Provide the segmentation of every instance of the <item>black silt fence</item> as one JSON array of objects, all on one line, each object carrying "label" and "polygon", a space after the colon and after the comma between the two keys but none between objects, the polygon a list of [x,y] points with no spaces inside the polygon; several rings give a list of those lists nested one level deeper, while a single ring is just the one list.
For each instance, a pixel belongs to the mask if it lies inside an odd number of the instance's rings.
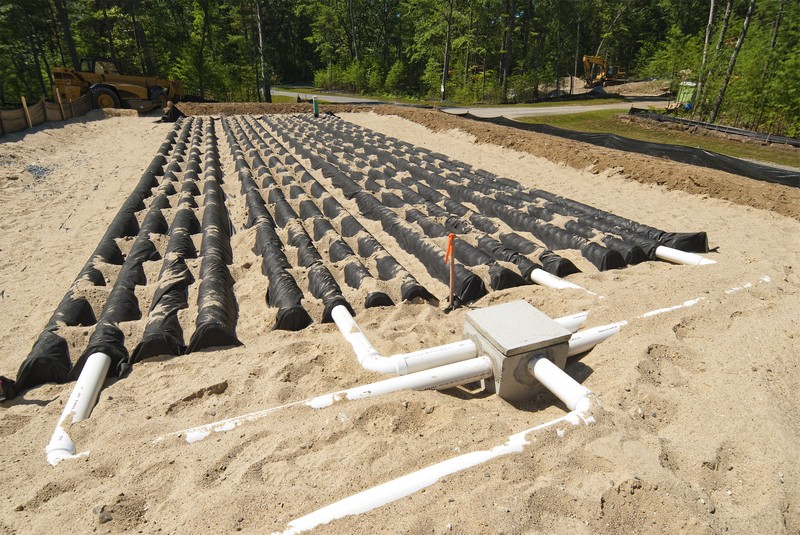
[{"label": "black silt fence", "polygon": [[781,184],[794,187],[800,187],[800,173],[792,171],[750,162],[697,148],[641,141],[610,134],[577,132],[547,125],[527,124],[502,117],[494,118],[483,118],[467,113],[458,116],[473,120],[492,123],[497,125],[545,134],[613,149],[665,158],[675,161],[723,171],[758,180]]}]

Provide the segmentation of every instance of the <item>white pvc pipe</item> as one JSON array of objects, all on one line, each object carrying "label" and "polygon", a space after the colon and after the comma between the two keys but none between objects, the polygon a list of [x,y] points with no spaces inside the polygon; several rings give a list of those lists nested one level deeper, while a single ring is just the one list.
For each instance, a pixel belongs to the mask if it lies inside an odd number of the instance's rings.
[{"label": "white pvc pipe", "polygon": [[479,357],[443,366],[396,377],[330,394],[322,395],[307,401],[306,405],[315,408],[327,407],[337,401],[344,400],[353,400],[377,396],[408,389],[419,390],[435,389],[440,390],[449,388],[491,377],[493,373],[492,360],[488,357]]},{"label": "white pvc pipe", "polygon": [[[274,532],[273,535],[294,535],[311,530],[340,518],[364,513],[398,500],[430,486],[445,477],[479,465],[505,455],[522,452],[531,442],[528,438],[529,434],[546,429],[561,423],[570,424],[576,426],[582,424],[590,425],[596,421],[588,412],[573,411],[566,415],[508,437],[507,443],[485,450],[479,450],[459,455],[410,473],[342,499],[289,522],[286,529],[281,532]],[[590,404],[586,409],[592,409]]]},{"label": "white pvc pipe", "polygon": [[585,290],[584,288],[536,267],[530,274],[531,281],[540,285],[557,289],[578,289]]},{"label": "white pvc pipe", "polygon": [[366,369],[382,373],[391,373],[400,374],[400,370],[394,360],[385,358],[373,347],[348,310],[342,305],[335,306],[331,313],[332,318],[343,336],[352,346],[359,363]]},{"label": "white pvc pipe", "polygon": [[575,333],[583,324],[587,319],[589,314],[588,310],[571,315],[557,318],[554,321],[564,328],[573,333]]},{"label": "white pvc pipe", "polygon": [[400,375],[403,375],[470,359],[476,357],[478,353],[475,343],[471,340],[467,339],[453,343],[413,352],[406,354],[395,355],[389,358],[395,361]]},{"label": "white pvc pipe", "polygon": [[528,362],[528,371],[541,383],[567,406],[570,411],[583,412],[590,410],[591,403],[588,397],[592,392],[576,381],[551,361],[545,358],[535,358]]},{"label": "white pvc pipe", "polygon": [[716,264],[717,262],[694,253],[687,252],[664,246],[657,246],[655,253],[656,257],[662,260],[685,265],[707,265]]},{"label": "white pvc pipe", "polygon": [[[365,369],[381,373],[390,373],[398,375],[403,375],[463,361],[474,358],[478,355],[478,350],[474,342],[468,339],[453,343],[420,350],[408,353],[403,353],[385,357],[372,345],[346,307],[339,305],[332,310],[332,318],[343,336],[352,346],[358,361]],[[588,312],[582,312],[553,320],[574,333],[588,317]]]},{"label": "white pvc pipe", "polygon": [[608,338],[620,332],[621,328],[627,324],[627,321],[624,321],[587,329],[575,333],[570,337],[569,344],[568,356],[573,356],[587,351]]},{"label": "white pvc pipe", "polygon": [[63,424],[71,414],[73,423],[81,421],[88,418],[95,404],[103,383],[107,375],[112,360],[107,354],[97,352],[89,356],[85,364],[59,419],[50,441],[45,450],[48,462],[55,467],[61,460],[84,456],[89,452],[76,455],[76,447],[64,428]]}]

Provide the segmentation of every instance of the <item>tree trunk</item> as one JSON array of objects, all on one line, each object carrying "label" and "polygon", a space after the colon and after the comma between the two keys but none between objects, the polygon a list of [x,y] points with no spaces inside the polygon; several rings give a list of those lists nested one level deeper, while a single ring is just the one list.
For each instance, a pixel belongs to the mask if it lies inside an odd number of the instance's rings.
[{"label": "tree trunk", "polygon": [[72,63],[72,67],[76,70],[80,70],[80,61],[72,35],[70,27],[69,16],[66,4],[66,0],[54,0],[54,3],[64,36]]},{"label": "tree trunk", "polygon": [[196,66],[198,74],[199,89],[200,93],[200,98],[205,99],[205,51],[206,35],[208,30],[209,8],[208,0],[204,2],[200,2],[200,6],[203,13],[203,25],[200,44],[197,51],[196,60]]},{"label": "tree trunk", "polygon": [[558,97],[560,93],[560,69],[559,60],[561,56],[560,51],[560,24],[558,24],[556,30],[556,54],[553,65],[556,85],[556,97]]},{"label": "tree trunk", "polygon": [[769,49],[770,53],[765,63],[764,70],[762,76],[762,78],[766,77],[772,60],[772,54],[776,45],[780,27],[785,10],[786,0],[781,0],[779,12],[778,13],[773,27],[773,31],[770,42],[770,47]]},{"label": "tree trunk", "polygon": [[146,67],[141,43],[139,38],[140,34],[137,28],[137,21],[136,16],[135,9],[132,9],[130,14],[131,18],[131,23],[133,27],[134,41],[136,46],[137,54],[139,58],[139,64],[140,72],[146,75]]},{"label": "tree trunk", "polygon": [[[30,40],[35,63],[39,75],[41,78],[41,65],[39,62],[39,57],[44,65],[44,71],[47,75],[49,82],[49,87],[53,86],[54,82],[50,66],[38,34],[35,29],[33,22],[29,18],[30,34]],[[48,91],[46,88],[43,92],[43,97],[47,98]],[[44,85],[44,81],[42,78],[41,85]]]},{"label": "tree trunk", "polygon": [[507,17],[503,47],[504,49],[501,64],[502,86],[503,93],[502,98],[502,102],[507,102],[508,98],[508,80],[511,70],[513,36],[516,8],[516,0],[508,0],[507,5]]},{"label": "tree trunk", "polygon": [[756,0],[750,0],[744,22],[742,31],[737,41],[729,63],[726,75],[724,79],[718,95],[710,118],[710,122],[715,122],[721,107],[727,87],[735,67],[737,57],[747,33],[754,9]]},{"label": "tree trunk", "polygon": [[[767,80],[769,71],[772,63],[773,55],[779,32],[786,4],[786,0],[781,0],[779,12],[778,13],[773,27],[773,31],[770,43],[769,53],[766,60],[762,74],[762,80]],[[769,89],[766,83],[762,85],[761,98],[761,104],[758,116],[755,125],[752,129],[757,130],[761,123],[768,100],[766,93],[767,93]]]},{"label": "tree trunk", "polygon": [[723,19],[722,28],[721,26],[720,31],[715,49],[716,53],[720,51],[723,45],[729,23],[730,17],[732,10],[733,0],[728,0],[726,6],[726,10]]},{"label": "tree trunk", "polygon": [[352,40],[353,58],[357,63],[359,61],[358,44],[357,45],[356,27],[354,11],[354,0],[348,0],[348,11],[350,22],[350,31]]},{"label": "tree trunk", "polygon": [[108,0],[104,0],[102,7],[103,19],[103,25],[108,43],[110,56],[112,60],[117,66],[119,68],[118,60],[116,55],[113,37],[113,24],[109,18],[107,12]]},{"label": "tree trunk", "polygon": [[155,71],[145,32],[143,28],[137,19],[138,1],[134,1],[131,10],[131,16],[135,40],[140,57],[142,73],[147,76],[151,76],[155,74]]},{"label": "tree trunk", "polygon": [[576,38],[576,48],[574,64],[573,72],[572,76],[570,80],[570,95],[573,95],[574,85],[574,80],[577,76],[578,65],[579,61],[580,53],[580,18],[579,16],[577,21]]},{"label": "tree trunk", "polygon": [[449,0],[449,7],[446,30],[446,39],[444,53],[444,63],[442,75],[441,90],[441,101],[446,101],[446,86],[447,82],[450,58],[450,48],[452,19],[454,0]]},{"label": "tree trunk", "polygon": [[[628,7],[628,3],[624,3],[621,7],[609,26],[611,28],[615,28],[617,22],[622,15]],[[596,51],[595,55],[600,57],[600,53],[606,37],[603,37],[600,42]]]},{"label": "tree trunk", "polygon": [[28,36],[31,49],[30,51],[34,61],[34,65],[36,72],[36,78],[40,88],[42,96],[42,98],[46,98],[48,92],[42,73],[41,65],[39,59],[39,52],[35,42],[34,33],[31,31]]},{"label": "tree trunk", "polygon": [[482,84],[482,92],[481,101],[485,101],[486,81],[486,70],[487,60],[486,49],[484,49],[483,61]]},{"label": "tree trunk", "polygon": [[[256,101],[260,102],[259,94],[260,83],[255,51],[257,47],[255,40],[255,32],[251,31],[255,21],[255,16],[252,9],[252,3],[244,0],[240,0],[239,9],[240,21],[242,29],[244,42],[248,44],[248,56],[249,64],[248,66],[252,68],[253,80],[254,85],[246,89],[246,96],[248,100],[252,100],[250,90],[254,88],[255,90],[253,94]],[[249,10],[244,8],[249,6]]]},{"label": "tree trunk", "polygon": [[25,88],[25,92],[29,95],[33,93],[33,92],[29,83],[28,77],[24,69],[24,65],[21,65],[19,56],[16,54],[12,54],[11,58],[17,74],[17,78],[22,81]]},{"label": "tree trunk", "polygon": [[699,104],[698,100],[701,94],[707,72],[707,64],[708,50],[716,12],[716,4],[715,0],[710,0],[709,16],[705,34],[704,44],[699,75],[697,85],[694,92],[694,105],[692,113],[692,117]]},{"label": "tree trunk", "polygon": [[269,71],[265,59],[263,39],[263,25],[260,4],[260,0],[256,0],[256,7],[258,23],[258,46],[260,62],[261,77],[261,81],[264,101],[268,103],[272,103],[271,94],[271,90],[269,80]]},{"label": "tree trunk", "polygon": [[466,43],[463,84],[466,85],[468,79],[470,66],[471,48],[470,46],[473,38],[473,13],[472,6],[470,1],[469,8],[469,13],[468,32],[469,38]]},{"label": "tree trunk", "polygon": [[60,36],[58,33],[58,29],[59,23],[51,2],[47,2],[48,12],[48,17],[52,30],[51,32],[54,39],[53,39],[56,44],[61,61],[60,66],[66,66],[67,62],[64,53],[62,41]]},{"label": "tree trunk", "polygon": [[522,53],[523,69],[526,73],[530,71],[531,67],[531,62],[529,57],[530,45],[530,39],[532,15],[533,7],[532,0],[527,0],[525,11],[525,20],[523,34],[523,42]]}]

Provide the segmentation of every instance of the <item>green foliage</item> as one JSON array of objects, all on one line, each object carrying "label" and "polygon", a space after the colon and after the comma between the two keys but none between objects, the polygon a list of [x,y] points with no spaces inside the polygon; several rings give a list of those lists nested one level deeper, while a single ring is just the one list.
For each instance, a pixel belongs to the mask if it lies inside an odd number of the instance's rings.
[{"label": "green foliage", "polygon": [[405,63],[400,60],[396,60],[387,74],[384,85],[385,89],[390,92],[397,94],[401,94],[405,93],[406,85],[407,72]]},{"label": "green foliage", "polygon": [[421,78],[423,85],[426,97],[430,99],[434,99],[439,97],[441,88],[442,64],[436,59],[431,57],[426,64],[424,72]]},{"label": "green foliage", "polygon": [[702,52],[703,41],[702,36],[682,34],[677,26],[673,26],[660,46],[653,51],[646,49],[642,51],[650,56],[642,61],[641,74],[645,77],[665,78],[673,81],[673,90],[677,87],[677,83],[684,79],[696,78]]},{"label": "green foliage", "polygon": [[538,97],[538,79],[535,73],[531,72],[514,75],[509,78],[509,90],[511,102],[531,102]]},{"label": "green foliage", "polygon": [[[70,32],[78,54],[111,57],[125,73],[169,76],[181,79],[188,92],[222,100],[254,100],[260,97],[262,58],[268,82],[313,82],[318,87],[334,91],[378,93],[436,99],[440,97],[450,1],[444,0],[166,0],[70,0],[65,2]],[[543,95],[574,70],[580,56],[599,54],[634,78],[657,77],[669,79],[674,89],[683,78],[698,80],[709,0],[468,0],[453,0],[447,91],[448,101],[497,103],[509,96],[520,103]],[[756,13],[725,95],[720,120],[745,127],[797,135],[800,104],[800,3],[795,0],[758,0]],[[50,95],[49,70],[70,64],[67,34],[56,13],[54,0],[0,0],[0,106]],[[704,118],[718,95],[748,3],[737,0],[721,50],[713,50],[722,25],[723,0],[716,0],[719,8],[707,65],[708,76],[704,91],[695,98],[694,118]],[[504,81],[500,71],[507,52],[512,70]],[[508,26],[513,26],[509,50],[504,50]],[[782,21],[773,47],[772,41],[779,13]]]}]

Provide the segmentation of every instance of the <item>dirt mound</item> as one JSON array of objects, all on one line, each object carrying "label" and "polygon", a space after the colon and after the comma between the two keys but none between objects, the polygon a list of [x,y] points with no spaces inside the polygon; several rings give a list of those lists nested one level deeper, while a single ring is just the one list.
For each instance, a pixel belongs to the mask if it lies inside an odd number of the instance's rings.
[{"label": "dirt mound", "polygon": [[629,82],[624,84],[608,86],[603,88],[605,93],[630,97],[641,96],[659,96],[663,95],[669,91],[669,83],[663,80],[644,80],[646,81]]}]

